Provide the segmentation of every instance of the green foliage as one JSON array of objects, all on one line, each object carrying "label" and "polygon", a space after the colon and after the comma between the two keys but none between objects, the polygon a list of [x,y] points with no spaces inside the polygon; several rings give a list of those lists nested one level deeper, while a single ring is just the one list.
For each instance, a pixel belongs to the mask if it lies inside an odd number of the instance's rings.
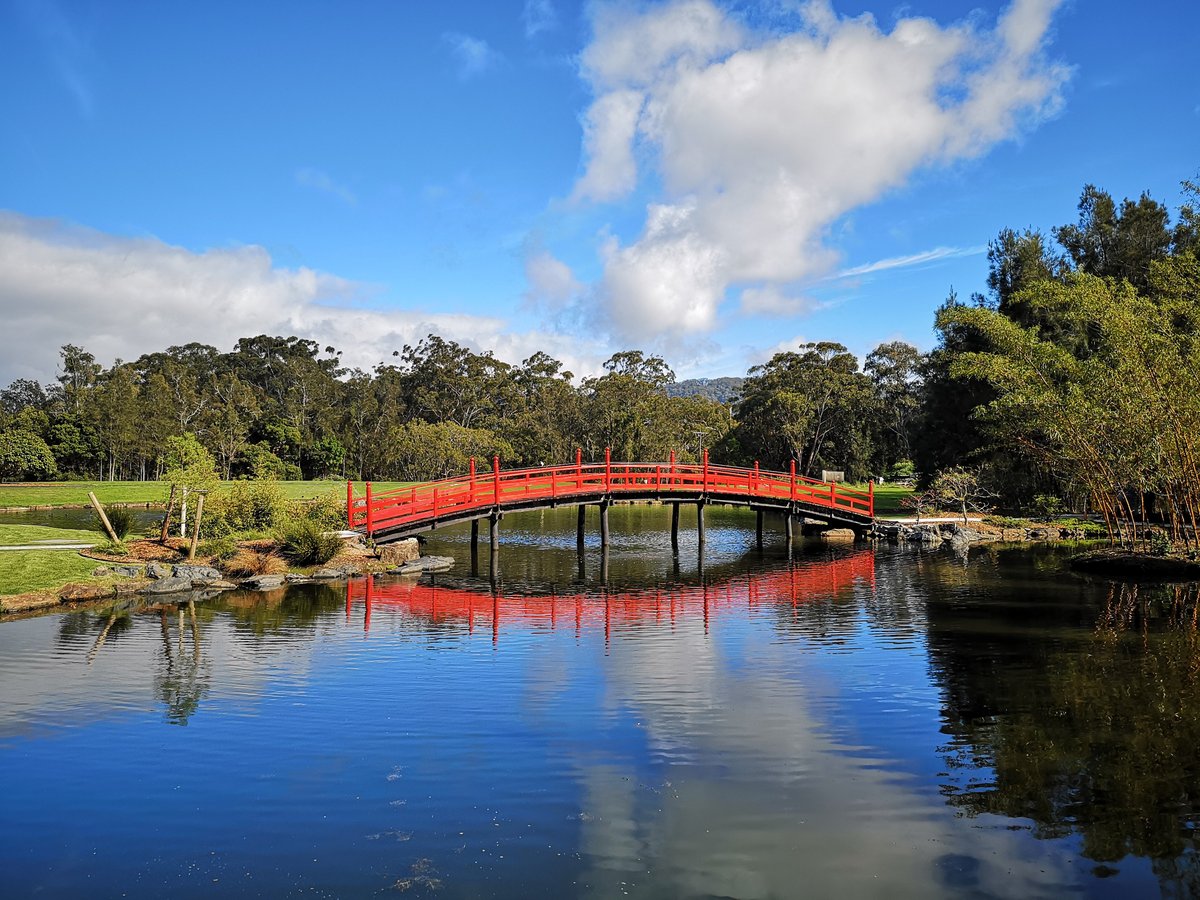
[{"label": "green foliage", "polygon": [[293,518],[302,517],[314,523],[326,531],[338,531],[347,528],[347,518],[346,497],[344,491],[334,490],[323,494],[314,500],[291,505],[289,513]]},{"label": "green foliage", "polygon": [[239,548],[236,539],[231,535],[226,534],[219,537],[213,537],[200,542],[197,548],[198,556],[210,557],[219,562],[232,558],[238,552]]},{"label": "green foliage", "polygon": [[1036,517],[1044,519],[1052,519],[1064,512],[1064,504],[1060,497],[1048,494],[1040,494],[1034,497],[1032,505],[1032,512]]},{"label": "green foliage", "polygon": [[915,473],[915,465],[910,459],[902,459],[897,461],[888,468],[885,477],[888,480],[908,479],[914,477]]},{"label": "green foliage", "polygon": [[418,419],[392,428],[387,437],[388,459],[404,479],[418,481],[435,480],[465,473],[468,469],[470,457],[476,457],[482,467],[489,467],[493,455],[499,455],[504,458],[512,454],[512,448],[489,431],[464,427],[453,422],[429,423]]},{"label": "green foliage", "polygon": [[1165,556],[1172,550],[1172,541],[1166,532],[1160,529],[1151,529],[1146,535],[1146,541],[1147,547],[1151,555],[1158,556]]},{"label": "green foliage", "polygon": [[38,435],[30,431],[22,429],[15,429],[0,433],[0,479],[17,480],[43,480],[53,477],[57,470],[56,461],[45,441]]},{"label": "green foliage", "polygon": [[[119,506],[105,507],[105,513],[114,532],[119,540],[124,541],[132,529],[134,519],[131,511],[127,508]],[[103,525],[98,522],[98,528],[103,532]]]},{"label": "green foliage", "polygon": [[112,556],[123,557],[128,553],[128,546],[121,540],[116,541],[106,540],[95,545],[93,549],[99,553]]},{"label": "green foliage", "polygon": [[987,515],[982,518],[983,523],[995,527],[1006,529],[1027,528],[1031,526],[1032,522],[1028,519],[1023,518],[999,515]]},{"label": "green foliage", "polygon": [[304,566],[320,565],[330,560],[341,549],[341,540],[334,534],[324,532],[319,524],[309,519],[298,519],[287,524],[280,532],[278,538],[282,553],[295,565]]},{"label": "green foliage", "polygon": [[268,481],[237,481],[227,483],[207,495],[203,531],[211,537],[234,533],[258,533],[270,531],[283,521],[288,505],[287,498],[277,482]]}]

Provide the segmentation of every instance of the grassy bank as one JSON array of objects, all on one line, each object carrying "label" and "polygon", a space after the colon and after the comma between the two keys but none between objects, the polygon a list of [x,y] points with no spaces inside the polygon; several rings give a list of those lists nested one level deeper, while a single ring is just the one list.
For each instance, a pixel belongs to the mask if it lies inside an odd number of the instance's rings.
[{"label": "grassy bank", "polygon": [[[875,485],[874,492],[875,512],[876,516],[893,516],[907,513],[900,504],[903,498],[913,493],[913,488],[893,484]],[[868,490],[868,484],[848,484],[849,487],[864,491]]]},{"label": "grassy bank", "polygon": [[15,552],[0,552],[0,597],[29,592],[57,588],[69,582],[90,580],[90,572],[99,564],[94,560],[85,558],[72,551],[19,551]]},{"label": "grassy bank", "polygon": [[0,524],[0,546],[13,545],[24,545],[48,541],[75,542],[81,541],[98,542],[103,538],[96,530],[66,529],[45,526]]},{"label": "grassy bank", "polygon": [[[0,485],[0,507],[57,506],[76,506],[88,504],[87,492],[93,491],[102,503],[129,503],[134,504],[165,503],[170,487],[167,482],[95,482],[74,481]],[[277,483],[289,500],[312,499],[334,491],[345,491],[345,481],[282,481]],[[381,492],[405,486],[404,482],[373,482],[373,489]],[[362,496],[363,484],[356,484],[356,494]]]}]

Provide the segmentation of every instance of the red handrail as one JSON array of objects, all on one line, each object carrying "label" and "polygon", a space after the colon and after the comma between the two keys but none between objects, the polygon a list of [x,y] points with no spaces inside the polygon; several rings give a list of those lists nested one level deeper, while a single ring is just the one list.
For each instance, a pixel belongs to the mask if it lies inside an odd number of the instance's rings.
[{"label": "red handrail", "polygon": [[604,463],[583,464],[579,453],[573,465],[502,471],[498,457],[494,457],[491,485],[480,485],[476,473],[378,493],[367,482],[365,498],[355,498],[353,482],[347,483],[348,523],[351,530],[363,527],[371,534],[437,518],[445,519],[458,514],[499,509],[512,500],[569,499],[573,496],[654,491],[660,495],[680,494],[753,497],[806,504],[869,518],[875,513],[873,484],[865,491],[798,476],[793,463],[789,473],[712,465],[704,452],[701,464],[680,464],[673,456],[668,464],[614,462],[607,450]]}]

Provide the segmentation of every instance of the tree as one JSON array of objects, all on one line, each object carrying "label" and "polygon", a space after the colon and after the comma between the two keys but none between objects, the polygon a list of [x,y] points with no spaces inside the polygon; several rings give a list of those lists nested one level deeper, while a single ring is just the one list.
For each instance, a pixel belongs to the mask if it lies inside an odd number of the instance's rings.
[{"label": "tree", "polygon": [[1089,184],[1084,187],[1078,207],[1079,223],[1054,229],[1055,237],[1066,250],[1078,271],[1097,276],[1128,280],[1138,291],[1145,291],[1151,263],[1167,256],[1175,236],[1169,227],[1169,211],[1144,193],[1135,201],[1125,199],[1118,208],[1110,194]]},{"label": "tree", "polygon": [[873,381],[885,434],[878,468],[882,472],[897,462],[911,457],[911,431],[915,417],[919,409],[921,353],[915,347],[900,340],[879,345],[866,358],[864,371]]},{"label": "tree", "polygon": [[188,508],[189,495],[210,490],[215,486],[219,478],[213,456],[199,441],[193,433],[167,438],[165,455],[166,469],[165,479],[181,489],[180,536],[187,536]]},{"label": "tree", "polygon": [[54,476],[57,472],[56,462],[46,442],[39,436],[29,431],[18,429],[0,432],[0,479],[11,480],[43,480]]},{"label": "tree", "polygon": [[980,482],[980,469],[957,466],[938,472],[932,483],[932,493],[940,504],[951,505],[958,508],[966,526],[969,512],[982,512],[990,510],[987,501],[995,498],[996,494]]},{"label": "tree", "polygon": [[779,352],[766,364],[752,367],[743,388],[736,414],[739,423],[738,436],[745,453],[761,459],[772,467],[785,469],[793,459],[802,475],[813,477],[823,468],[845,469],[852,478],[865,477],[873,446],[870,436],[876,414],[874,388],[870,378],[858,371],[857,359],[842,344],[823,342],[800,345],[799,352]]}]

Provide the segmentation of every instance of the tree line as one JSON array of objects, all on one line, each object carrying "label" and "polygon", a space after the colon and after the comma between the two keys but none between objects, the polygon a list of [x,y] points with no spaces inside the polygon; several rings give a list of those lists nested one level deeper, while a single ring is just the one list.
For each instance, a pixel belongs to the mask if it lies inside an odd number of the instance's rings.
[{"label": "tree line", "polygon": [[[1041,498],[1078,509],[1089,505],[1118,521],[1157,501],[1173,522],[1192,524],[1200,508],[1195,450],[1200,438],[1200,361],[1197,257],[1200,224],[1193,201],[1175,215],[1148,195],[1119,203],[1091,184],[1084,189],[1075,222],[1043,232],[1005,229],[989,244],[987,290],[962,303],[953,291],[936,315],[937,346],[925,355],[904,341],[881,344],[861,361],[838,342],[807,343],[750,369],[743,378],[679,384],[665,358],[635,350],[620,351],[606,361],[601,375],[577,379],[553,355],[541,351],[514,365],[432,334],[369,371],[344,367],[339,351],[298,337],[244,337],[228,352],[194,342],[103,367],[82,346],[61,347],[59,377],[50,385],[21,379],[0,392],[0,478],[154,479],[164,475],[166,440],[190,434],[213,454],[223,477],[328,478],[423,480],[464,472],[469,458],[499,455],[506,467],[567,462],[579,446],[587,460],[601,460],[607,446],[618,460],[697,459],[707,449],[715,462],[786,469],[793,460],[804,476],[835,468],[855,480],[972,467],[1010,507]],[[1185,181],[1189,202],[1196,199],[1196,185]]]}]

